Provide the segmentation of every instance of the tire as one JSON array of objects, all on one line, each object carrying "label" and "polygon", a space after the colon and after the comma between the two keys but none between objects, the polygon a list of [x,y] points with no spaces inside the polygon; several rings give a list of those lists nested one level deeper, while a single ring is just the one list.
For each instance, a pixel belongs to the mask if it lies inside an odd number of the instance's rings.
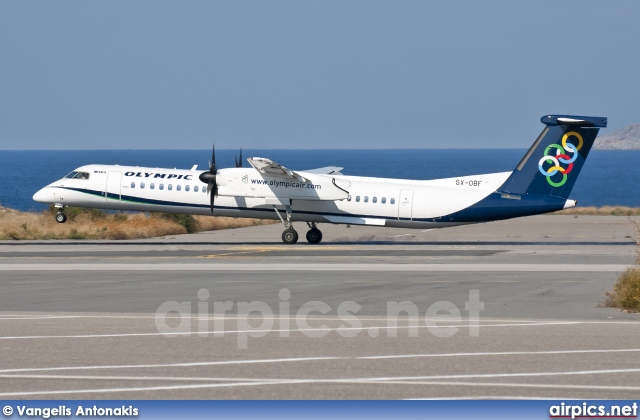
[{"label": "tire", "polygon": [[282,241],[286,244],[295,244],[298,240],[298,233],[293,229],[286,229],[282,234]]},{"label": "tire", "polygon": [[322,232],[318,229],[316,228],[312,228],[307,232],[306,236],[306,240],[311,244],[317,244],[321,242],[322,240]]},{"label": "tire", "polygon": [[67,219],[66,215],[64,213],[60,212],[56,214],[55,218],[56,222],[61,223],[65,223]]}]

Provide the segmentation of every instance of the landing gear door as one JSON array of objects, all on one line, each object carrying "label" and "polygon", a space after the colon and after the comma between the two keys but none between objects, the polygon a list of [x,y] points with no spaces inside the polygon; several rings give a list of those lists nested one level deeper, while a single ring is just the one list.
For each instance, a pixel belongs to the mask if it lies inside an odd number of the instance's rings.
[{"label": "landing gear door", "polygon": [[105,199],[107,202],[112,201],[120,201],[121,197],[121,192],[122,172],[108,172],[107,179],[105,195]]},{"label": "landing gear door", "polygon": [[401,190],[400,194],[399,205],[399,211],[398,215],[399,219],[405,219],[412,220],[412,208],[413,194],[413,190]]}]

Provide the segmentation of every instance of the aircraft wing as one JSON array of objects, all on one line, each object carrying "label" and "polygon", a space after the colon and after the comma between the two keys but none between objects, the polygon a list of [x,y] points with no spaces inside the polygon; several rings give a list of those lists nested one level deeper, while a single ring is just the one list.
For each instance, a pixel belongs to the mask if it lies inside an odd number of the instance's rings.
[{"label": "aircraft wing", "polygon": [[301,172],[303,172],[315,174],[338,175],[343,175],[340,171],[345,168],[339,167],[330,166],[328,167],[324,167],[315,169],[305,170]]},{"label": "aircraft wing", "polygon": [[283,177],[287,177],[291,178],[296,179],[303,182],[307,180],[304,177],[297,173],[269,159],[256,157],[251,158],[246,159],[249,163],[249,164],[262,174],[273,175]]}]

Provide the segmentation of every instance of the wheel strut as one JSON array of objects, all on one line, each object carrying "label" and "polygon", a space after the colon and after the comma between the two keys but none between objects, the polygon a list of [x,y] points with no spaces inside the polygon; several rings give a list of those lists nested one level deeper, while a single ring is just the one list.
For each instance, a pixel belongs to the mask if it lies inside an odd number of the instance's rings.
[{"label": "wheel strut", "polygon": [[285,227],[285,229],[282,235],[282,241],[286,244],[295,244],[298,239],[298,234],[295,230],[292,225],[291,218],[292,210],[290,205],[285,205],[286,221],[282,216],[276,206],[273,205],[274,210]]},{"label": "wheel strut", "polygon": [[281,221],[284,225],[286,229],[292,229],[291,218],[292,210],[290,205],[286,205],[285,207],[286,217],[286,222],[283,218],[276,206],[274,204],[273,208],[276,213]]}]

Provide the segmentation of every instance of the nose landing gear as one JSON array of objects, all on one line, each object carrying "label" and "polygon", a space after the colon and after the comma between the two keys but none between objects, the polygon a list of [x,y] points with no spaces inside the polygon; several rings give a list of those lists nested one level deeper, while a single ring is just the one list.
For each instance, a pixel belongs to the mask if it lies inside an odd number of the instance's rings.
[{"label": "nose landing gear", "polygon": [[58,210],[58,211],[55,217],[56,222],[60,223],[64,223],[67,221],[67,217],[64,213],[63,207],[59,207]]}]

